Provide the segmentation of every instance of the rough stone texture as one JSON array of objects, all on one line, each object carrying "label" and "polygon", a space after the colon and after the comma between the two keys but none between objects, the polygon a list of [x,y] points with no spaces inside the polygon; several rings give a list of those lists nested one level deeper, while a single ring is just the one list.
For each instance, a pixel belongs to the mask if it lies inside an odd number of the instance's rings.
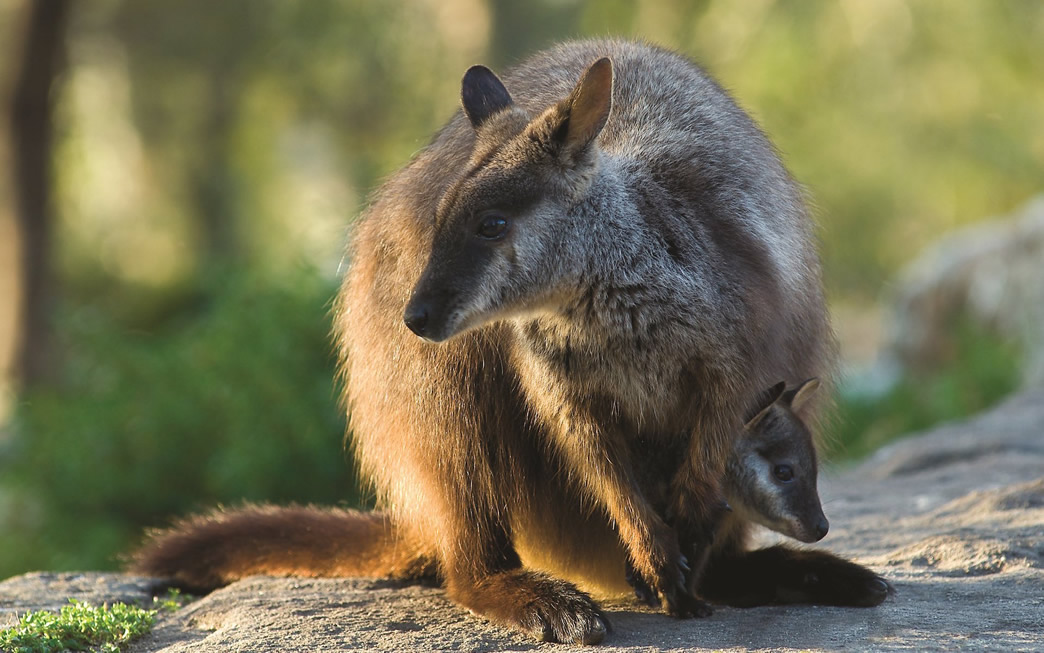
[{"label": "rough stone texture", "polygon": [[[614,629],[601,649],[610,651],[731,650],[1044,650],[1044,389],[1026,392],[981,417],[939,428],[889,446],[858,467],[825,474],[820,488],[833,528],[822,546],[868,564],[892,580],[898,592],[882,606],[869,609],[779,606],[750,609],[721,608],[707,620],[678,621],[637,608],[625,600],[607,605]],[[333,580],[253,578],[233,584],[172,613],[161,614],[156,629],[130,649],[135,652],[220,651],[448,650],[467,651],[552,649],[565,652],[573,647],[539,644],[490,625],[449,603],[438,588],[353,579]],[[95,602],[122,600],[151,603],[150,580],[123,575],[88,573],[84,574],[29,574],[0,583],[0,624],[10,622],[27,609],[56,608],[72,597]]]},{"label": "rough stone texture", "polygon": [[897,365],[901,369],[932,369],[947,357],[952,348],[953,325],[964,320],[1018,343],[1025,355],[1024,365],[1025,385],[1044,386],[1044,196],[1037,196],[1011,216],[975,224],[949,233],[927,249],[900,274],[892,305],[890,323],[884,345],[883,364]]}]

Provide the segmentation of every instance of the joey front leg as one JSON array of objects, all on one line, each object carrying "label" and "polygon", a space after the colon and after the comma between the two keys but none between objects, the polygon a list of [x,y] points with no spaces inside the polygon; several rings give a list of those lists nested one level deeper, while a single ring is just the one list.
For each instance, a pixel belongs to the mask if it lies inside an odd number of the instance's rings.
[{"label": "joey front leg", "polygon": [[682,553],[690,561],[690,568],[686,576],[686,590],[696,604],[694,609],[710,614],[710,605],[699,598],[700,581],[709,560],[716,536],[731,508],[725,499],[721,484],[724,474],[726,453],[732,442],[721,434],[730,433],[727,429],[716,427],[713,421],[696,430],[689,441],[687,456],[675,473],[664,519],[677,531]]},{"label": "joey front leg", "polygon": [[717,534],[726,515],[732,511],[716,483],[692,483],[688,488],[680,492],[675,498],[666,516],[667,521],[677,532],[682,552],[690,562],[690,569],[686,579],[688,592],[695,597],[699,595],[698,588],[708,563]]}]

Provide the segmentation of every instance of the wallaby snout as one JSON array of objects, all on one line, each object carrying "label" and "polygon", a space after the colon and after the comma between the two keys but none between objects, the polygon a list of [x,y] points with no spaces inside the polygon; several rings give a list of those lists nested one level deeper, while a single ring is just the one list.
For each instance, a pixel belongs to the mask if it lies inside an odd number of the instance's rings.
[{"label": "wallaby snout", "polygon": [[444,297],[436,297],[426,292],[420,292],[420,285],[415,289],[404,311],[403,320],[408,329],[416,335],[430,342],[443,342],[460,330],[456,328],[458,310],[453,309],[454,302],[450,301]]},{"label": "wallaby snout", "polygon": [[423,338],[426,337],[428,321],[430,310],[426,303],[418,302],[411,302],[407,307],[404,314],[404,321],[407,327],[416,335]]},{"label": "wallaby snout", "polygon": [[779,531],[804,543],[813,543],[822,540],[827,534],[829,530],[829,523],[821,509],[816,512],[818,512],[818,517],[812,517],[801,521],[794,525],[794,528]]}]

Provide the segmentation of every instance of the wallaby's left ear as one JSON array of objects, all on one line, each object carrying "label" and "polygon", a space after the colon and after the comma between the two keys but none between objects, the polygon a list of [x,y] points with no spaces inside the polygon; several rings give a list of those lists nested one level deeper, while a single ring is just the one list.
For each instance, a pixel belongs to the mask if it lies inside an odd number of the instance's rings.
[{"label": "wallaby's left ear", "polygon": [[464,111],[472,125],[476,129],[492,115],[510,107],[513,103],[512,99],[506,88],[498,77],[487,67],[480,65],[475,65],[467,70],[462,80],[461,89],[461,100]]},{"label": "wallaby's left ear", "polygon": [[821,383],[818,378],[814,377],[802,382],[796,389],[784,393],[784,398],[794,412],[800,412],[820,387]]}]

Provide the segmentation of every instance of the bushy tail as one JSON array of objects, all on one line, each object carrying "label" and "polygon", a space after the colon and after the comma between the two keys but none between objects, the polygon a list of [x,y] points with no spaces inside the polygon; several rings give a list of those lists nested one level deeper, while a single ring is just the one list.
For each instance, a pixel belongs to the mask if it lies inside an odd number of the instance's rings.
[{"label": "bushy tail", "polygon": [[149,533],[145,543],[131,558],[128,570],[135,573],[172,579],[174,584],[189,591],[205,592],[251,575],[318,577],[387,577],[403,579],[435,578],[438,571],[434,557],[405,541],[383,513],[329,508],[294,506],[249,505],[232,510],[219,510],[179,521],[170,528]]}]

